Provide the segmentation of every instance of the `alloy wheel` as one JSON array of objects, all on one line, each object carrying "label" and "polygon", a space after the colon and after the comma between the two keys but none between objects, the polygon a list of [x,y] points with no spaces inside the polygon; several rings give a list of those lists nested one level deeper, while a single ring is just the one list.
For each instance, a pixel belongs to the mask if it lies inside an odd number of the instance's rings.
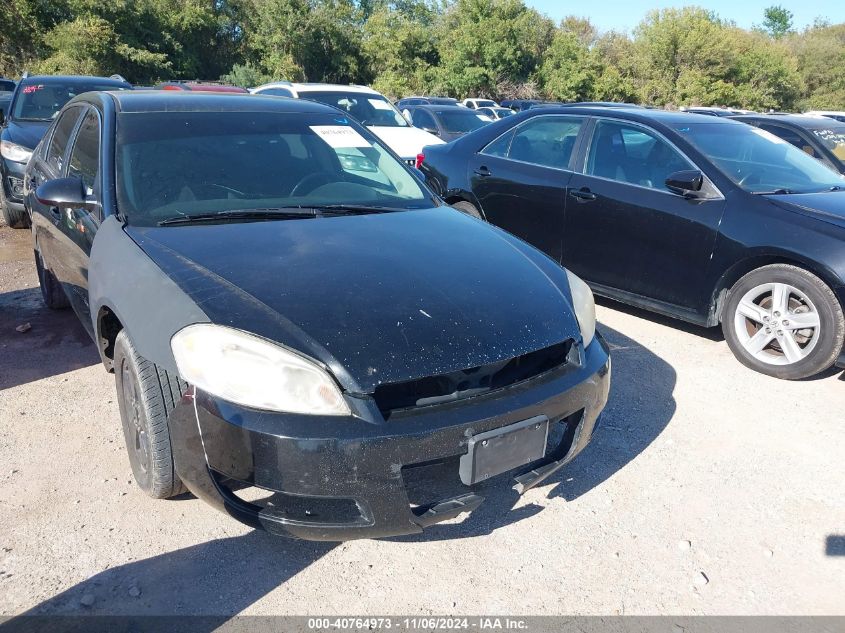
[{"label": "alloy wheel", "polygon": [[786,283],[765,283],[757,286],[748,291],[738,303],[734,317],[735,332],[741,345],[753,357],[761,362],[773,365],[789,365],[799,362],[809,356],[818,343],[820,336],[820,319],[818,311],[805,292]]}]

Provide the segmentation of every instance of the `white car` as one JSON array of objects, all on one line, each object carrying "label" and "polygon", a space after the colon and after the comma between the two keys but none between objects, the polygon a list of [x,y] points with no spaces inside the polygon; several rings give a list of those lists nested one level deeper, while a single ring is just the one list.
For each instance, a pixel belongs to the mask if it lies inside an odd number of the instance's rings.
[{"label": "white car", "polygon": [[476,109],[476,112],[480,115],[484,115],[494,121],[502,119],[508,116],[512,116],[516,113],[509,108],[499,107],[481,107]]},{"label": "white car", "polygon": [[415,166],[417,157],[425,146],[445,143],[441,139],[410,124],[388,99],[376,91],[368,87],[352,85],[339,85],[312,83],[275,82],[250,89],[253,94],[280,96],[312,100],[338,108],[346,112],[360,123],[366,126],[375,134],[409,165]]},{"label": "white car", "polygon": [[838,121],[845,122],[845,111],[808,111],[803,114],[810,116],[830,118]]},{"label": "white car", "polygon": [[485,108],[495,108],[500,106],[495,101],[488,99],[470,98],[462,100],[461,104],[467,107],[472,109]]}]

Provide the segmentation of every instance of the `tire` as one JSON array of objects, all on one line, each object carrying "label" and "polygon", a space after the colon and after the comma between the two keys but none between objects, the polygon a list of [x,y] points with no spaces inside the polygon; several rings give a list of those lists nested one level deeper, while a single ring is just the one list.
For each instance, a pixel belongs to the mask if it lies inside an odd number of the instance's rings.
[{"label": "tire", "polygon": [[116,338],[114,356],[115,379],[121,420],[132,472],[139,487],[152,498],[163,499],[185,493],[185,488],[175,471],[169,430],[168,417],[188,385],[181,379],[140,356],[135,349],[125,330],[121,330]]},{"label": "tire", "polygon": [[49,269],[45,268],[42,258],[38,250],[34,250],[34,255],[38,279],[43,302],[49,309],[56,310],[68,308],[70,304],[68,298],[60,284],[53,273]]},{"label": "tire", "polygon": [[743,277],[731,288],[722,317],[722,328],[727,343],[738,360],[748,367],[762,373],[782,379],[795,380],[811,377],[831,367],[841,352],[845,338],[845,319],[842,308],[831,289],[820,279],[808,271],[792,265],[775,264],[756,269]]},{"label": "tire", "polygon": [[25,209],[17,210],[10,208],[6,201],[4,192],[0,191],[0,208],[4,220],[9,227],[19,229],[28,228],[30,225],[30,219]]},{"label": "tire", "polygon": [[468,202],[464,201],[460,201],[450,205],[454,208],[472,217],[484,220],[479,210],[472,204]]}]

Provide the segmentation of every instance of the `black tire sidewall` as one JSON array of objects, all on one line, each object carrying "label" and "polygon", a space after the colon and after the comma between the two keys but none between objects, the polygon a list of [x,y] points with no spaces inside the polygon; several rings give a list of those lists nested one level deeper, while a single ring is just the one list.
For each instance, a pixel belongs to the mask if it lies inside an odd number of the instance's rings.
[{"label": "black tire sidewall", "polygon": [[[730,348],[739,361],[748,367],[764,374],[787,380],[796,380],[811,377],[829,368],[835,360],[842,348],[842,311],[833,294],[821,280],[800,268],[785,265],[768,267],[751,272],[740,280],[731,290],[722,321],[723,334]],[[784,283],[799,289],[811,300],[819,314],[821,335],[820,339],[808,357],[792,365],[773,365],[764,363],[751,356],[745,349],[737,337],[734,327],[736,309],[740,300],[750,289],[766,283]]]},{"label": "black tire sidewall", "polygon": [[128,411],[129,403],[125,401],[124,392],[124,376],[135,382],[134,386],[140,401],[140,421],[146,432],[148,454],[152,455],[152,436],[150,432],[149,417],[149,409],[140,380],[135,352],[124,332],[120,332],[115,343],[114,358],[114,367],[117,392],[117,398],[126,447],[132,471],[137,484],[146,494],[151,494],[154,486],[152,470],[152,461],[145,471],[142,466],[135,449],[135,429]]}]

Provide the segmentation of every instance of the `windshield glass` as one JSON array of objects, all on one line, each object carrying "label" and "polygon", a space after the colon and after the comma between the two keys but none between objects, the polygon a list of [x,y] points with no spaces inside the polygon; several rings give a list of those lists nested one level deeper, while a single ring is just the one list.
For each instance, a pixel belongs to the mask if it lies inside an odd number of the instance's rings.
[{"label": "windshield glass", "polygon": [[491,100],[486,100],[480,99],[475,101],[477,107],[496,107],[496,103],[495,102]]},{"label": "windshield glass", "polygon": [[501,118],[503,118],[514,114],[516,113],[512,110],[508,108],[496,108],[495,111],[497,115]]},{"label": "windshield glass", "polygon": [[844,177],[789,143],[761,129],[747,125],[720,124],[715,123],[695,123],[678,125],[675,129],[718,167],[731,180],[746,191],[754,193],[772,192],[784,190],[796,193],[803,193],[825,191],[835,187],[845,187]]},{"label": "windshield glass", "polygon": [[117,119],[116,163],[117,202],[120,210],[132,225],[153,226],[166,219],[188,215],[250,209],[272,209],[295,206],[318,207],[329,205],[366,205],[405,210],[430,207],[435,205],[428,191],[419,185],[406,167],[395,159],[368,131],[351,127],[349,118],[339,114],[230,112],[173,112],[121,113]]},{"label": "windshield glass", "polygon": [[841,164],[845,166],[845,125],[837,125],[821,128],[811,129],[811,131],[820,141],[823,145],[833,153]]},{"label": "windshield glass", "polygon": [[378,94],[367,93],[330,91],[324,92],[307,91],[299,93],[301,98],[320,102],[340,109],[346,112],[360,123],[369,126],[392,127],[410,127],[405,119],[386,98]]},{"label": "windshield glass", "polygon": [[464,134],[478,129],[491,122],[491,119],[483,114],[467,109],[466,111],[455,110],[449,111],[439,111],[437,113],[442,125],[448,133],[457,134]]},{"label": "windshield glass", "polygon": [[91,91],[108,90],[118,90],[126,89],[113,83],[83,83],[65,84],[64,83],[23,83],[15,99],[12,115],[13,119],[25,120],[48,121],[55,117],[59,110],[72,98],[80,94]]},{"label": "windshield glass", "polygon": [[0,80],[0,92],[13,92],[16,86],[15,82],[10,80]]}]

